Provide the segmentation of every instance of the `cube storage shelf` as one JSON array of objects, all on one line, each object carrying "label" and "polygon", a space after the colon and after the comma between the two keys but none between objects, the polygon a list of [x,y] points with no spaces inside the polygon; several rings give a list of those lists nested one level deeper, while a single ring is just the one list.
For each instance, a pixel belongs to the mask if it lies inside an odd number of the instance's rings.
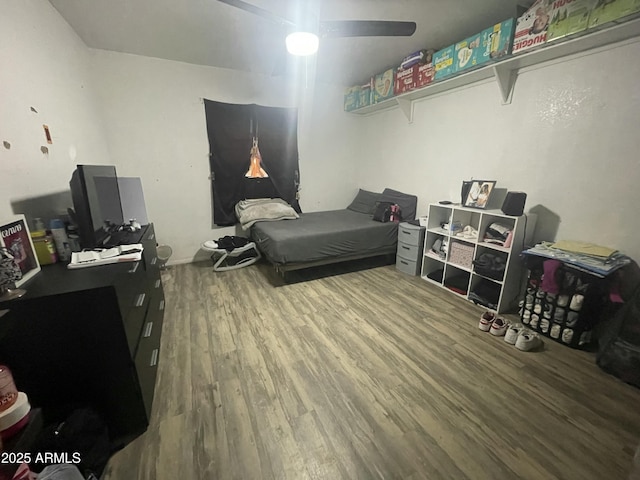
[{"label": "cube storage shelf", "polygon": [[[519,256],[535,227],[536,215],[530,214],[517,217],[503,214],[500,210],[482,210],[451,205],[431,204],[429,209],[420,276],[425,280],[440,286],[468,300],[481,304],[500,313],[505,312],[516,305],[523,282],[524,266]],[[504,271],[498,278],[485,272],[480,273],[473,263],[485,253],[491,253],[503,260],[505,265]],[[512,230],[512,241],[508,247],[484,241],[486,231],[495,222]],[[458,223],[462,226],[470,226],[478,232],[477,237],[469,238],[443,228],[443,224],[452,225]],[[440,255],[431,249],[434,245],[442,245]]]}]

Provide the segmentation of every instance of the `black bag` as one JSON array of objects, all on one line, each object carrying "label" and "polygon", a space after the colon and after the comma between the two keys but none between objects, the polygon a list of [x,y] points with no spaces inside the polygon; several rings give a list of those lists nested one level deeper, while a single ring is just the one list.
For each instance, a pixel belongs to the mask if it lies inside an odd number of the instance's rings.
[{"label": "black bag", "polygon": [[400,221],[401,217],[401,211],[399,205],[392,202],[386,202],[382,201],[376,203],[375,209],[374,211],[373,220],[384,223],[392,221],[396,222]]},{"label": "black bag", "polygon": [[224,249],[230,252],[237,248],[243,247],[248,244],[250,240],[244,237],[236,236],[226,236],[219,238],[216,242],[219,248]]},{"label": "black bag", "polygon": [[70,462],[78,461],[77,466],[85,478],[91,478],[92,474],[99,479],[112,453],[107,426],[99,415],[90,408],[81,408],[74,411],[62,422],[45,427],[36,441],[32,449],[30,469],[38,473],[49,464],[39,462],[46,452],[66,453]]},{"label": "black bag", "polygon": [[634,295],[620,308],[604,331],[599,341],[600,348],[596,358],[597,364],[605,371],[619,378],[625,382],[640,387],[640,289],[637,289]]},{"label": "black bag", "polygon": [[503,280],[506,264],[506,257],[499,253],[485,252],[479,255],[477,259],[473,261],[474,269],[475,272],[483,276],[496,280]]}]

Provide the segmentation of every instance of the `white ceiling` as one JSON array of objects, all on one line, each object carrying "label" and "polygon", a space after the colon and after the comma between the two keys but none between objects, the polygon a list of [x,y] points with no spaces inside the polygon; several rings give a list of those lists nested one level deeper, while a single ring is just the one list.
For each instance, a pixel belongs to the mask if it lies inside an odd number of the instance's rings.
[{"label": "white ceiling", "polygon": [[[240,70],[271,75],[283,54],[286,31],[282,26],[215,0],[49,0],[89,47],[203,65]],[[516,5],[524,2],[516,0],[312,0],[321,20],[399,20],[417,22],[417,30],[412,37],[376,37],[322,38],[316,59],[316,79],[343,85],[362,84],[371,76],[399,63],[405,55],[422,48],[442,48],[516,14]],[[283,17],[294,19],[301,3],[311,0],[246,0]],[[289,62],[301,62],[289,56]]]}]

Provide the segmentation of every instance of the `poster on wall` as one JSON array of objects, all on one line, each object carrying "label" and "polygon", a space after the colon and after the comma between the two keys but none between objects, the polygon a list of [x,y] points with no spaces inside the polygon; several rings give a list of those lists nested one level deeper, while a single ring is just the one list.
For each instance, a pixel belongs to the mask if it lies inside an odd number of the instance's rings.
[{"label": "poster on wall", "polygon": [[19,287],[28,281],[40,271],[40,267],[35,250],[24,215],[18,215],[9,220],[0,222],[0,270],[0,283],[3,277],[6,279],[11,278],[15,282],[15,286]]}]

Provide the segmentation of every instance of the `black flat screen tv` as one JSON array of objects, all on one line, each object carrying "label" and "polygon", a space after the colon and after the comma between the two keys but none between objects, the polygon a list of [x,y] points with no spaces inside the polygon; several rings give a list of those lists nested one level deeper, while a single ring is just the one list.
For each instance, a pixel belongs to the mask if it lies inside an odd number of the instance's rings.
[{"label": "black flat screen tv", "polygon": [[73,173],[70,183],[70,187],[81,244],[82,248],[91,248],[104,246],[112,233],[119,230],[124,223],[122,206],[115,166],[93,165],[77,165],[77,169]]}]

